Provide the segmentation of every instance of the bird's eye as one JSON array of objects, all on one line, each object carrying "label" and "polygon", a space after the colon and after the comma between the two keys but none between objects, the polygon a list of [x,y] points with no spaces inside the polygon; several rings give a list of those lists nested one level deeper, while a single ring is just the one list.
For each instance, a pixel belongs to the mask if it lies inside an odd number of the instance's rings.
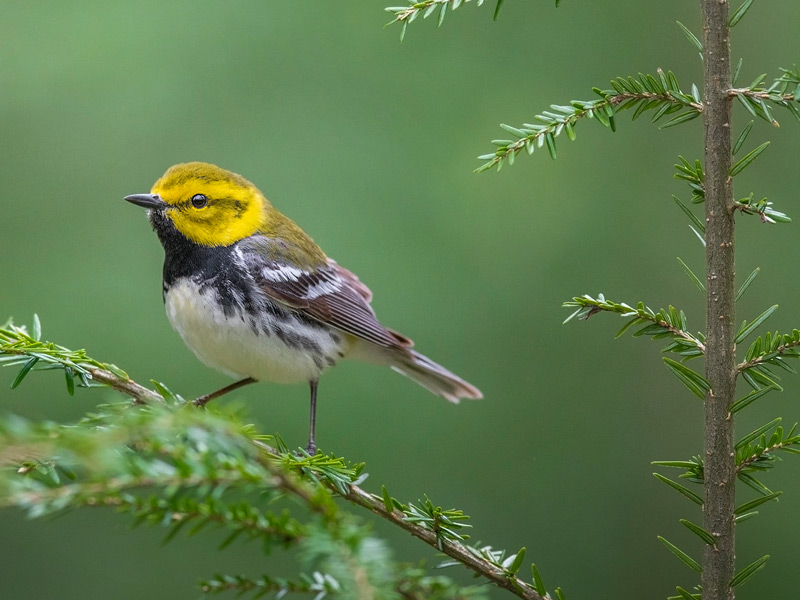
[{"label": "bird's eye", "polygon": [[191,199],[191,203],[193,207],[199,209],[205,207],[208,203],[208,199],[205,195],[201,194],[195,194]]}]

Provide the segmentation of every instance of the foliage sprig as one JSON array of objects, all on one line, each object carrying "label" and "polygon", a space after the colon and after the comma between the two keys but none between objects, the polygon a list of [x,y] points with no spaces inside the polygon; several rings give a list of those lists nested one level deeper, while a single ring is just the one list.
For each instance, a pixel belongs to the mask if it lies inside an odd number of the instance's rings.
[{"label": "foliage sprig", "polygon": [[740,104],[753,116],[759,118],[777,126],[778,122],[774,117],[770,105],[785,109],[796,119],[800,121],[800,71],[796,67],[791,69],[780,68],[782,75],[774,80],[767,88],[763,84],[768,75],[763,74],[756,78],[749,86],[731,89],[729,95],[739,100]]},{"label": "foliage sprig", "polygon": [[584,101],[579,100],[571,101],[569,105],[551,105],[550,110],[534,116],[535,123],[525,123],[517,128],[503,123],[502,128],[513,135],[515,139],[499,139],[491,141],[497,147],[493,153],[481,155],[478,159],[487,161],[475,170],[481,172],[496,166],[499,170],[506,161],[512,165],[517,154],[523,150],[532,155],[537,148],[546,147],[551,158],[556,159],[556,139],[563,131],[571,141],[576,138],[574,127],[578,121],[584,118],[593,118],[612,131],[616,131],[615,116],[620,111],[633,109],[634,120],[647,111],[654,110],[651,121],[656,122],[669,115],[675,115],[660,125],[662,129],[674,126],[696,118],[702,113],[703,108],[697,87],[693,85],[691,94],[682,91],[675,75],[670,71],[665,72],[659,69],[656,76],[641,73],[636,77],[619,77],[611,81],[612,90],[592,89],[599,99]]},{"label": "foliage sprig", "polygon": [[568,308],[578,308],[563,322],[567,322],[575,317],[584,320],[599,312],[610,312],[619,314],[623,317],[631,317],[615,336],[620,337],[633,326],[645,325],[633,333],[635,337],[647,335],[654,339],[671,338],[671,342],[661,351],[675,353],[681,357],[681,363],[667,357],[663,357],[664,365],[693,393],[702,400],[711,387],[708,381],[700,374],[683,364],[683,361],[702,356],[705,352],[705,339],[702,333],[692,334],[688,332],[685,314],[671,306],[667,309],[661,309],[657,313],[640,301],[635,309],[628,304],[607,301],[601,293],[596,299],[588,295],[575,297],[561,306]]},{"label": "foliage sprig", "polygon": [[311,594],[314,600],[321,600],[329,595],[338,595],[341,589],[338,581],[329,574],[315,571],[308,575],[301,573],[297,580],[292,580],[264,575],[257,579],[253,579],[243,576],[218,575],[208,580],[203,580],[199,583],[199,587],[202,592],[209,595],[235,591],[238,597],[245,594],[253,594],[252,598],[259,598],[273,593],[275,598],[283,598],[287,593],[304,594]]},{"label": "foliage sprig", "polygon": [[[242,424],[236,415],[198,409],[162,384],[155,383],[158,393],[138,384],[117,367],[114,372],[82,351],[78,352],[47,342],[41,342],[24,329],[8,322],[2,334],[13,339],[0,348],[0,358],[12,358],[5,364],[22,366],[24,379],[33,368],[26,368],[32,356],[48,347],[48,368],[82,368],[91,386],[105,384],[131,397],[135,402],[103,405],[74,427],[48,422],[35,424],[16,417],[0,421],[0,465],[13,465],[0,468],[0,506],[17,506],[35,517],[87,506],[114,507],[133,516],[137,523],[168,527],[167,541],[183,531],[192,536],[212,523],[232,530],[223,547],[240,537],[261,541],[265,551],[273,547],[300,544],[302,548],[336,547],[349,558],[296,580],[220,575],[201,584],[208,593],[228,591],[281,594],[283,590],[331,594],[357,579],[340,564],[365,570],[371,585],[394,590],[400,583],[400,571],[389,579],[384,568],[370,558],[381,543],[350,523],[352,519],[332,501],[338,496],[392,522],[492,582],[522,598],[544,600],[538,570],[529,584],[518,576],[525,554],[523,549],[507,557],[505,551],[466,545],[467,516],[458,509],[443,509],[427,497],[417,504],[403,504],[383,490],[381,497],[365,491],[359,485],[366,477],[363,463],[352,464],[337,456],[290,450],[280,438],[260,435],[249,425]],[[448,578],[412,581],[406,576],[401,579],[411,598],[432,588],[442,599],[476,597],[480,593],[449,582]],[[274,512],[274,502],[284,497],[306,506],[327,524],[325,528],[311,527],[291,516],[291,511]],[[255,494],[260,498],[257,505],[247,498]],[[339,537],[330,539],[332,527]]]},{"label": "foliage sprig", "polygon": [[[459,509],[444,509],[440,506],[435,505],[426,495],[423,502],[419,502],[419,506],[412,504],[398,506],[394,501],[390,500],[393,507],[398,508],[406,515],[404,519],[408,522],[418,524],[436,533],[440,551],[445,541],[464,541],[470,537],[457,532],[462,529],[472,526],[463,522],[470,518]],[[386,488],[383,489],[385,503]]]},{"label": "foliage sprig", "polygon": [[565,319],[564,324],[575,318],[586,320],[599,312],[611,312],[630,319],[618,332],[615,337],[620,337],[632,327],[643,325],[646,326],[634,332],[634,336],[650,336],[654,339],[672,337],[672,342],[662,350],[666,352],[674,352],[686,359],[702,356],[705,352],[704,337],[702,333],[693,334],[689,333],[686,316],[684,312],[671,306],[667,309],[655,311],[640,301],[635,308],[628,304],[606,300],[602,293],[596,298],[586,295],[574,298],[570,301],[564,302],[562,307],[577,309]]},{"label": "foliage sprig", "polygon": [[[425,19],[430,16],[438,10],[437,22],[437,26],[441,26],[444,21],[448,8],[453,11],[472,0],[421,0],[417,2],[411,2],[406,6],[396,6],[386,7],[385,10],[393,14],[395,18],[386,25],[397,23],[402,23],[400,37],[401,41],[404,39],[407,26],[415,20],[421,15]],[[494,20],[497,20],[503,0],[497,0],[495,5]],[[479,7],[483,5],[485,0],[476,0],[475,4]],[[561,1],[556,0],[556,6]]]},{"label": "foliage sprig", "polygon": [[0,327],[0,366],[22,366],[12,384],[12,389],[17,387],[31,370],[63,369],[68,393],[73,396],[76,383],[84,387],[90,387],[92,383],[92,372],[98,369],[108,371],[120,378],[128,379],[128,375],[113,364],[96,361],[87,355],[86,350],[71,350],[54,343],[41,341],[41,326],[38,316],[34,315],[32,333],[23,326],[17,326],[10,320]]},{"label": "foliage sprig", "polygon": [[[734,208],[744,214],[753,215],[758,215],[763,223],[788,223],[792,220],[785,213],[774,210],[773,203],[764,198],[756,200],[752,191],[748,196],[734,201]],[[674,177],[687,182],[692,192],[691,202],[696,205],[705,202],[705,194],[703,165],[699,159],[692,163],[679,155],[680,162],[675,165],[676,172]],[[765,142],[751,151],[734,164],[731,170],[731,176],[737,175],[748,166],[769,146],[769,142]],[[704,232],[706,227],[699,223],[697,219],[690,216],[694,227]],[[736,146],[741,145],[751,129],[746,127]],[[676,202],[681,203],[676,197]],[[688,213],[683,206],[684,212]]]},{"label": "foliage sprig", "polygon": [[[792,373],[797,371],[786,362],[786,358],[800,358],[800,331],[794,329],[790,334],[781,334],[777,332],[766,332],[763,337],[759,336],[752,343],[748,349],[744,361],[737,365],[737,371],[743,375],[750,385],[756,389],[766,386],[773,389],[781,389],[774,380],[778,379],[773,372],[766,369],[766,365],[771,365]],[[773,378],[765,381],[760,375]]]}]

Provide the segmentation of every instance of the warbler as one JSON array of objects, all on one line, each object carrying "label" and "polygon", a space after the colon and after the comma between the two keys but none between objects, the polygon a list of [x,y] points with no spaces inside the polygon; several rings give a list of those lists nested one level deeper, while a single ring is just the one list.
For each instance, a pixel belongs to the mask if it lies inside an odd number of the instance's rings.
[{"label": "warbler", "polygon": [[149,194],[131,194],[123,199],[148,210],[150,222],[164,248],[163,295],[168,320],[186,344],[202,362],[240,380],[195,400],[197,406],[239,387],[259,380],[285,383],[308,382],[310,386],[310,422],[307,452],[316,453],[315,431],[318,377],[341,359],[351,358],[389,366],[437,395],[457,404],[461,398],[482,398],[480,390],[413,349],[411,339],[380,324],[371,306],[372,292],[354,274],[326,256],[322,249],[294,222],[274,208],[258,188],[242,176],[212,164],[191,162],[172,166],[154,184]]}]

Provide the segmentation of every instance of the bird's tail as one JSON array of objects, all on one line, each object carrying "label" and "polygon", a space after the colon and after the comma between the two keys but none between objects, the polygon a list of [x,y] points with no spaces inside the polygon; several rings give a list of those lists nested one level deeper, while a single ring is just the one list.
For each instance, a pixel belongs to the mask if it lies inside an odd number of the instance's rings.
[{"label": "bird's tail", "polygon": [[453,403],[459,403],[462,398],[473,399],[479,399],[483,397],[482,393],[478,389],[434,361],[410,348],[405,348],[403,353],[394,352],[392,357],[391,368],[409,378],[433,393],[444,398]]}]

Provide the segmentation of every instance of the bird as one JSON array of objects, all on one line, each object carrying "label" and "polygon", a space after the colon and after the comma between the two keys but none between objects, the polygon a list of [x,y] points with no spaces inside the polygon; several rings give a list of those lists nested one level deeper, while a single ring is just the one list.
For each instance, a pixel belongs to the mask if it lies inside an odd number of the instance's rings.
[{"label": "bird", "polygon": [[150,193],[127,195],[123,199],[146,209],[152,226],[164,249],[163,300],[169,322],[201,362],[237,379],[234,383],[193,400],[197,406],[204,406],[211,400],[253,382],[308,383],[310,390],[309,438],[305,449],[311,456],[317,452],[315,428],[319,376],[342,359],[354,359],[388,366],[449,402],[482,398],[482,393],[474,386],[412,348],[413,340],[380,324],[371,305],[372,291],[354,274],[332,259],[294,222],[277,210],[254,184],[240,175],[204,161],[172,165],[152,186]]}]

